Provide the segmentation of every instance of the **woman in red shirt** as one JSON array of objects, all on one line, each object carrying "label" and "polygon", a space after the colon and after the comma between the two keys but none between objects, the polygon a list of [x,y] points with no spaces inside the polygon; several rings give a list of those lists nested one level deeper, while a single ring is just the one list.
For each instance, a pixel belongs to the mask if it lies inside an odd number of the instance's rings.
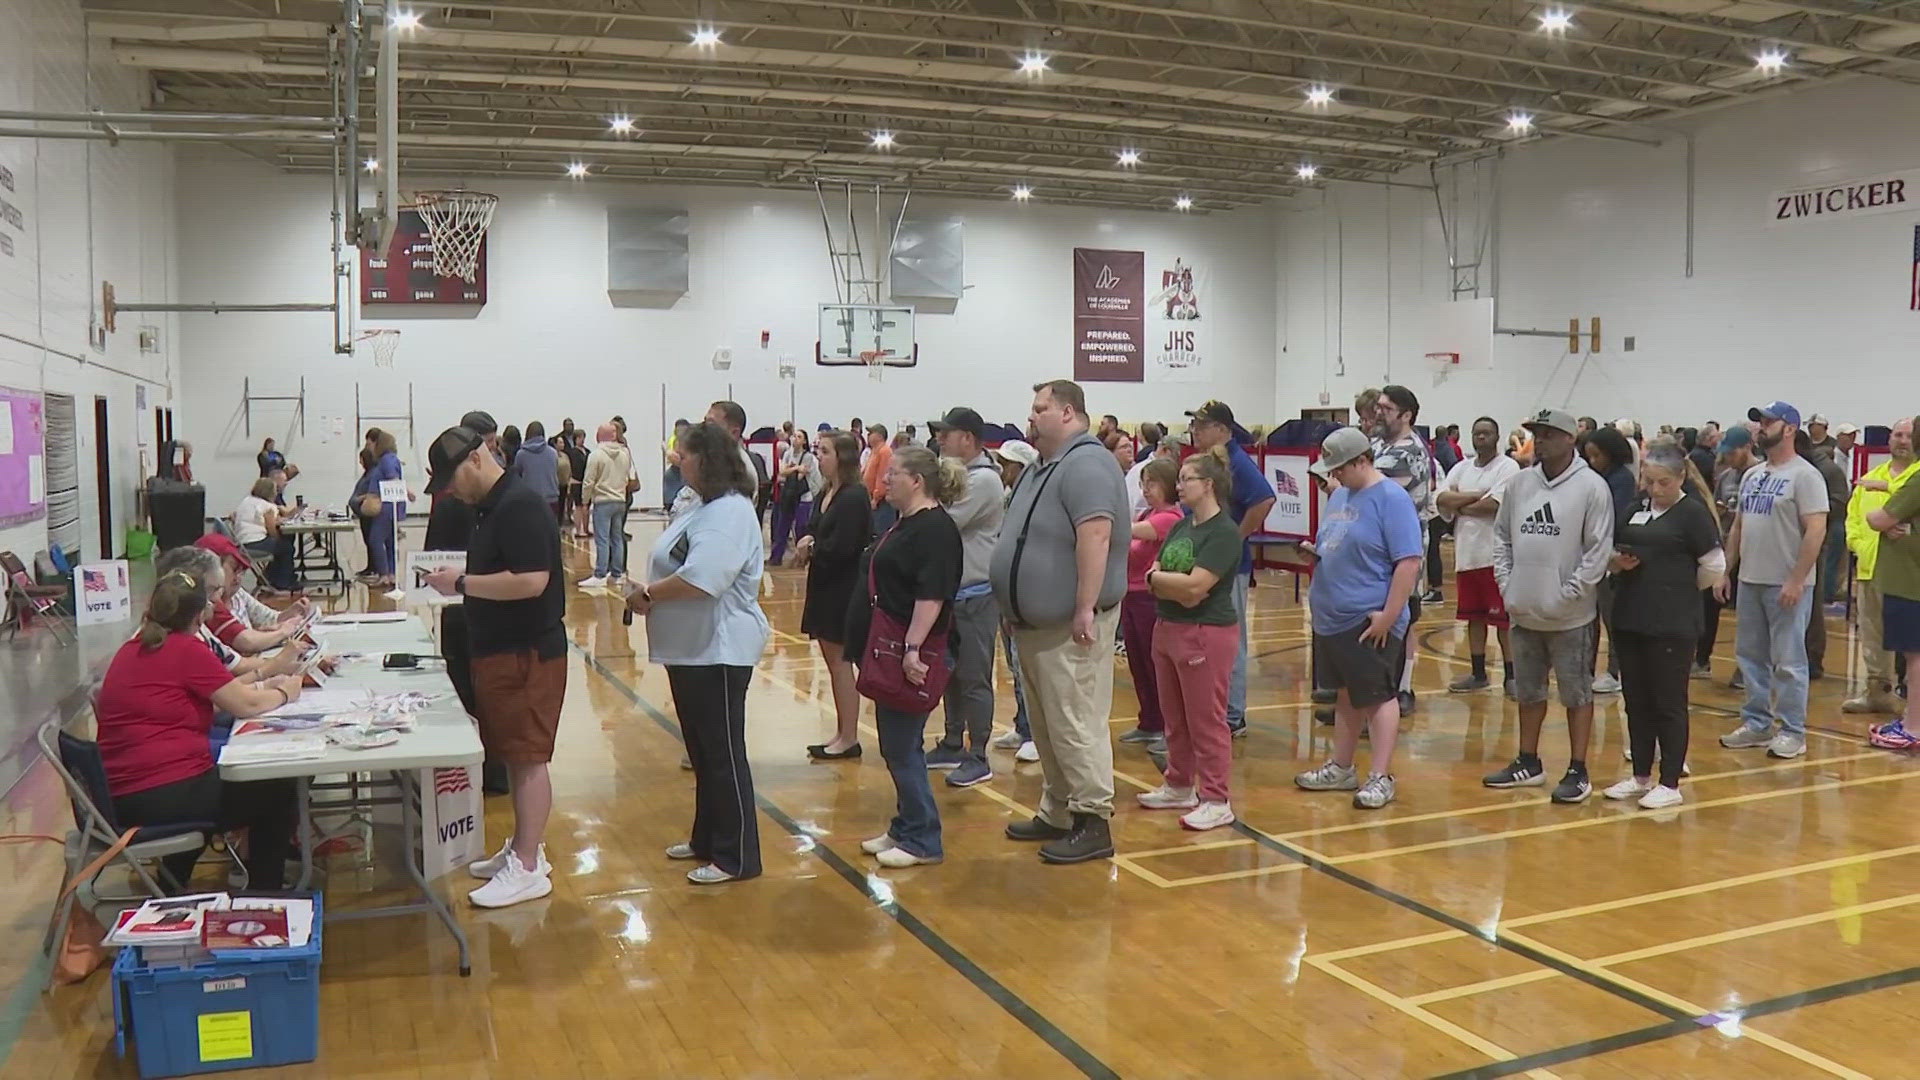
[{"label": "woman in red shirt", "polygon": [[[122,646],[109,665],[96,705],[97,737],[115,813],[122,826],[159,826],[195,822],[212,823],[218,830],[249,828],[247,867],[253,890],[280,890],[297,817],[296,790],[292,779],[231,783],[221,781],[208,738],[216,706],[240,719],[260,715],[299,697],[300,676],[284,675],[249,684],[235,678],[197,636],[211,603],[208,583],[186,572],[173,571],[157,582],[136,636]],[[199,851],[168,856],[162,863],[176,885],[186,888]]]}]

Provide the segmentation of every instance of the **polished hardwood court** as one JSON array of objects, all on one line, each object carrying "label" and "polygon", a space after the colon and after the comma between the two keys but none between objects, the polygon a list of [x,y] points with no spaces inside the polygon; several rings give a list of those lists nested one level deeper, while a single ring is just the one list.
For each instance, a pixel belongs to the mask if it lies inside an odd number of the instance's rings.
[{"label": "polished hardwood court", "polygon": [[[775,570],[762,595],[777,634],[750,691],[748,723],[766,863],[764,878],[715,888],[693,887],[661,849],[684,838],[692,807],[663,670],[645,662],[644,624],[623,628],[613,595],[573,593],[569,690],[554,769],[553,896],[487,914],[456,905],[475,947],[472,978],[458,977],[449,941],[423,918],[335,924],[327,929],[319,1061],[272,1075],[324,1077],[1562,1077],[1912,1077],[1910,1018],[1920,995],[1920,846],[1906,799],[1920,792],[1920,764],[1864,745],[1865,718],[1840,715],[1853,639],[1844,618],[1830,619],[1829,678],[1815,684],[1807,755],[1791,762],[1719,747],[1716,737],[1737,723],[1729,613],[1710,682],[1693,681],[1692,773],[1683,805],[1656,813],[1602,800],[1597,789],[1625,775],[1620,698],[1600,698],[1587,804],[1551,806],[1544,789],[1486,790],[1478,781],[1514,753],[1516,712],[1497,692],[1450,696],[1443,687],[1466,668],[1461,628],[1431,610],[1417,627],[1419,710],[1404,726],[1397,801],[1378,813],[1352,809],[1347,793],[1301,793],[1291,775],[1324,759],[1330,731],[1310,718],[1306,616],[1286,573],[1265,573],[1253,593],[1250,736],[1234,743],[1236,827],[1197,835],[1131,799],[1158,777],[1138,746],[1116,745],[1116,860],[1049,867],[1000,832],[1037,803],[1040,767],[995,750],[993,782],[964,791],[933,783],[945,824],[945,864],[883,872],[857,845],[886,827],[894,796],[871,729],[859,763],[810,764],[803,747],[831,730],[825,667],[797,632],[803,575]],[[14,884],[0,899],[4,1078],[125,1077],[136,1071],[114,1055],[104,976],[42,996],[34,951],[60,863],[51,844],[0,846],[0,868]],[[53,832],[66,827],[62,798],[42,767],[15,790],[9,832]],[[381,874],[340,865],[329,884],[329,906],[352,907]],[[1554,706],[1542,750],[1551,778],[1566,766],[1565,725]],[[1130,728],[1136,703],[1118,657],[1112,733]],[[488,803],[489,837],[496,842],[511,822],[506,800]],[[1000,726],[1010,722],[1012,693],[1002,671]],[[450,875],[441,883],[459,901],[473,883]]]}]

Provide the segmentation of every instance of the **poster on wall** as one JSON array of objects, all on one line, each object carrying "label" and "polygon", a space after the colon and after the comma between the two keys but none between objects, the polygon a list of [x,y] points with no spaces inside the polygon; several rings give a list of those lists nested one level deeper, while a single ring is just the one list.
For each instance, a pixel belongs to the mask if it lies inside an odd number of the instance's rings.
[{"label": "poster on wall", "polygon": [[16,524],[42,517],[45,512],[45,418],[43,397],[37,393],[0,387],[0,464],[0,526]]},{"label": "poster on wall", "polygon": [[1073,253],[1074,309],[1074,379],[1079,382],[1142,382],[1145,374],[1145,257],[1143,252],[1076,248]]},{"label": "poster on wall", "polygon": [[1156,262],[1156,291],[1148,304],[1149,330],[1148,371],[1153,382],[1199,382],[1207,377],[1206,358],[1210,350],[1209,327],[1219,319],[1209,269],[1186,254]]},{"label": "poster on wall", "polygon": [[1313,524],[1308,500],[1314,497],[1317,490],[1307,469],[1311,459],[1306,450],[1293,453],[1268,453],[1265,458],[1265,471],[1275,493],[1275,499],[1263,523],[1261,532],[1296,538],[1312,538]]}]

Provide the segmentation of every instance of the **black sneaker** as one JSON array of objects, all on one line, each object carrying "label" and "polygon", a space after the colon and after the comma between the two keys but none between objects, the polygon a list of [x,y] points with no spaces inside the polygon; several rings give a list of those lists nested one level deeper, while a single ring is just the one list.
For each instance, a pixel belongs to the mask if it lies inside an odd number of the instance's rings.
[{"label": "black sneaker", "polygon": [[1424,605],[1437,605],[1444,602],[1444,596],[1440,590],[1436,589],[1430,589],[1419,596],[1420,602]]},{"label": "black sneaker", "polygon": [[1310,699],[1313,704],[1320,705],[1334,704],[1337,700],[1338,690],[1322,689],[1314,689],[1311,693]]},{"label": "black sneaker", "polygon": [[1398,696],[1399,709],[1402,717],[1412,715],[1416,710],[1416,697],[1411,691],[1401,691]]},{"label": "black sneaker", "polygon": [[1583,802],[1590,796],[1592,789],[1590,780],[1585,772],[1569,769],[1551,794],[1551,802],[1563,804],[1577,804]]},{"label": "black sneaker", "polygon": [[1336,714],[1334,708],[1315,708],[1313,712],[1313,717],[1318,723],[1330,726],[1336,724]]},{"label": "black sneaker", "polygon": [[1112,857],[1115,849],[1111,837],[1108,820],[1093,814],[1075,813],[1073,829],[1065,836],[1047,843],[1041,847],[1039,854],[1043,861],[1055,864],[1070,864]]},{"label": "black sneaker", "polygon": [[1501,771],[1483,777],[1483,786],[1501,789],[1544,785],[1544,772],[1541,763],[1536,759],[1530,762],[1517,757]]},{"label": "black sneaker", "polygon": [[1248,736],[1249,730],[1248,723],[1243,719],[1236,724],[1229,719],[1228,724],[1231,738],[1244,738]]},{"label": "black sneaker", "polygon": [[1067,837],[1072,830],[1055,826],[1036,815],[1027,821],[1011,823],[1005,829],[1006,838],[1018,841],[1051,841]]}]

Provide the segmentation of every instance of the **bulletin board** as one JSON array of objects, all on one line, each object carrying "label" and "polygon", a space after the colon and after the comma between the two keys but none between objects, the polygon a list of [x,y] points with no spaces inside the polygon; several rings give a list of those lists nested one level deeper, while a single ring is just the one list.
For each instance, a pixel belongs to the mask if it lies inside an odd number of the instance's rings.
[{"label": "bulletin board", "polygon": [[45,513],[45,423],[44,400],[41,394],[0,386],[0,526],[13,525],[43,517]]}]

